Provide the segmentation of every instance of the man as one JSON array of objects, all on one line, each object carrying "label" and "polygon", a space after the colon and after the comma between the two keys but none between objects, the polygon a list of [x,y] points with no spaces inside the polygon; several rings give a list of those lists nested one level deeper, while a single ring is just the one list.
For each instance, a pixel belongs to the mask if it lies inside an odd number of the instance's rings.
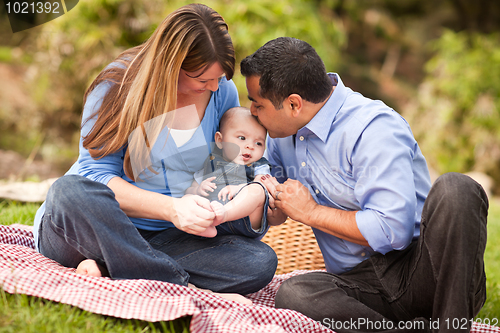
[{"label": "man", "polygon": [[473,318],[485,303],[486,293],[483,257],[486,241],[487,197],[481,186],[468,177],[457,173],[445,174],[436,181],[432,188],[426,162],[408,124],[400,115],[380,101],[370,100],[344,86],[338,74],[327,74],[321,59],[308,43],[292,38],[278,38],[267,43],[241,62],[241,72],[245,76],[252,112],[267,129],[270,137],[266,153],[272,165],[272,177],[265,180],[266,186],[274,198],[272,214],[284,221],[287,216],[312,227],[323,255],[327,271],[306,274],[291,278],[282,285],[276,297],[276,306],[297,310],[339,332],[360,331],[469,331]]}]

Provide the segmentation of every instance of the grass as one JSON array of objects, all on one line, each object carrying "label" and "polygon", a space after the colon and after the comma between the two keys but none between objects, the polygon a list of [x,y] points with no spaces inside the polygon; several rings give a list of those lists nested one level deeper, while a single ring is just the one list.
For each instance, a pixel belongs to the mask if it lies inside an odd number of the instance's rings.
[{"label": "grass", "polygon": [[[0,289],[0,333],[7,332],[43,332],[66,333],[71,326],[71,332],[173,332],[189,332],[190,317],[185,317],[169,322],[152,323],[138,320],[126,320],[94,314],[71,306],[24,295],[11,295]],[[488,221],[488,240],[485,255],[485,266],[487,278],[487,288],[488,298],[483,308],[477,317],[481,321],[494,323],[500,321],[500,242],[496,241],[500,238],[500,199],[490,200],[490,205]],[[17,223],[31,225],[39,204],[22,204],[4,200],[0,205],[0,223],[6,225]]]},{"label": "grass", "polygon": [[[91,332],[95,333],[106,332],[120,333],[141,332],[189,332],[190,317],[184,317],[168,322],[160,322],[154,323],[138,320],[129,320],[94,314],[69,305],[54,302],[31,296],[5,293],[0,287],[0,333],[14,332],[35,333],[47,332],[56,333],[79,332]],[[32,225],[35,213],[40,204],[25,204],[9,201],[1,201],[0,206],[0,224],[7,225],[17,223]]]},{"label": "grass", "polygon": [[487,319],[491,321],[495,320],[497,322],[496,326],[500,325],[500,243],[498,240],[500,236],[500,199],[494,198],[490,203],[488,219],[488,239],[484,258],[485,262],[485,268],[487,279],[487,301],[477,317],[483,319]]},{"label": "grass", "polygon": [[142,332],[189,332],[189,320],[186,318],[181,318],[174,321],[153,323],[137,320],[127,320],[93,314],[75,307],[64,304],[49,301],[34,297],[17,294],[13,295],[0,290],[0,332],[10,332],[14,333],[21,332],[27,333],[52,332],[111,332],[115,333]]}]

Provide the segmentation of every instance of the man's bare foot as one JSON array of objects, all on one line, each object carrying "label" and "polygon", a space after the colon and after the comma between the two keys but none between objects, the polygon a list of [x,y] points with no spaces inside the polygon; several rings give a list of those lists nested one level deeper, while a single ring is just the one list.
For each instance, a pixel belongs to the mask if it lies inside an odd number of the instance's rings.
[{"label": "man's bare foot", "polygon": [[206,289],[202,289],[197,287],[192,284],[189,283],[188,286],[190,288],[201,290],[218,296],[224,298],[224,299],[236,302],[246,305],[252,305],[253,303],[252,301],[239,294],[233,293],[216,293],[210,290]]},{"label": "man's bare foot", "polygon": [[226,214],[226,210],[224,206],[224,205],[217,201],[213,201],[209,203],[211,207],[216,216],[215,216],[213,225],[216,226],[224,222],[225,222]]},{"label": "man's bare foot", "polygon": [[94,260],[90,259],[86,259],[81,262],[80,263],[77,267],[76,272],[78,274],[95,277],[109,276],[107,269],[102,266],[97,264]]}]

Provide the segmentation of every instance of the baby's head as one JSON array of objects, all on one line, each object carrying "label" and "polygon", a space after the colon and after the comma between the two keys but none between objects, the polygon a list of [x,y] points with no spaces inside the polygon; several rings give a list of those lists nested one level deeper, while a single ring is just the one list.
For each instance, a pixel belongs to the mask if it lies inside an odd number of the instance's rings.
[{"label": "baby's head", "polygon": [[267,131],[257,120],[251,113],[248,108],[240,107],[235,107],[226,111],[220,121],[220,129],[215,135],[215,141],[217,145],[223,152],[223,156],[227,161],[231,161],[238,164],[249,164],[257,161],[263,156],[265,148],[265,143]]}]

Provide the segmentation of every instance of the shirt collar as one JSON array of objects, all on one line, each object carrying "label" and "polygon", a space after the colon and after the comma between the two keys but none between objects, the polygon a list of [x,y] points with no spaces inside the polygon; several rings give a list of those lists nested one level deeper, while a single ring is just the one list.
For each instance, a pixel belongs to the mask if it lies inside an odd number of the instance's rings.
[{"label": "shirt collar", "polygon": [[347,89],[341,80],[339,75],[335,73],[328,73],[329,76],[334,86],[336,86],[333,92],[325,104],[304,128],[306,128],[313,133],[325,143],[330,133],[331,126],[337,114],[344,103],[347,96]]}]

